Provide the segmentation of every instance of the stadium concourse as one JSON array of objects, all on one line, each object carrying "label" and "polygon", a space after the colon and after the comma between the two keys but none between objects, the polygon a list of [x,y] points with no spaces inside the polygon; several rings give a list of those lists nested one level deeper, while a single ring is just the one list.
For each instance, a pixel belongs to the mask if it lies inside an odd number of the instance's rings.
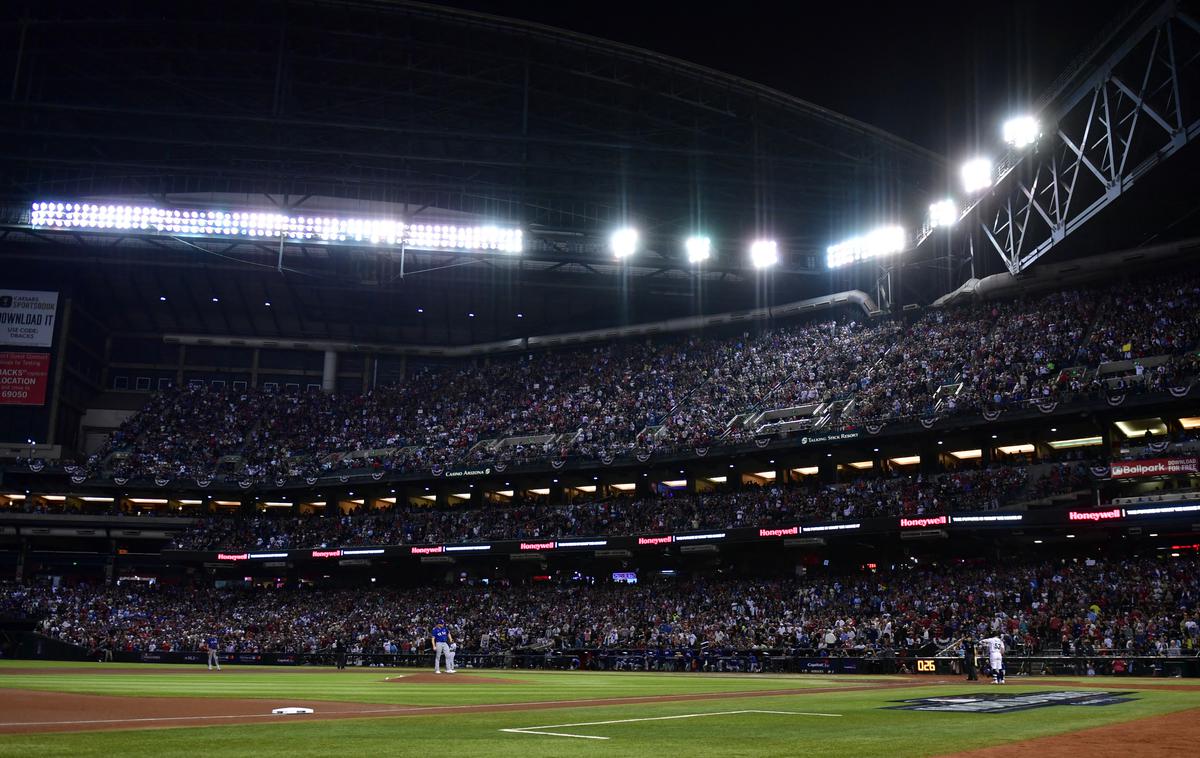
[{"label": "stadium concourse", "polygon": [[[505,505],[444,507],[398,505],[387,509],[360,508],[333,519],[320,512],[297,516],[266,513],[249,517],[227,514],[206,517],[174,539],[172,547],[189,550],[244,550],[469,542],[481,540],[546,538],[588,535],[628,535],[786,524],[801,520],[839,521],[880,516],[939,514],[952,507],[957,510],[996,510],[1027,491],[1025,467],[1001,467],[928,477],[862,478],[845,484],[772,486],[730,492],[701,494],[673,493],[647,498],[613,498],[556,506],[516,500]],[[1085,466],[1061,464],[1045,472],[1032,494],[1041,497],[1087,489],[1092,483]]]},{"label": "stadium concourse", "polygon": [[[1131,286],[1115,284],[1015,300],[929,310],[915,318],[806,323],[733,338],[707,336],[617,343],[590,348],[498,358],[483,365],[422,371],[363,395],[211,389],[202,382],[157,394],[77,470],[91,478],[181,478],[225,474],[231,478],[267,481],[340,472],[413,473],[457,466],[623,456],[636,450],[661,452],[733,444],[756,436],[741,414],[811,404],[830,404],[835,409],[826,429],[1003,410],[1114,395],[1154,393],[1191,386],[1200,372],[1200,277],[1190,272],[1148,278]],[[478,442],[528,436],[547,442],[499,449]]]}]

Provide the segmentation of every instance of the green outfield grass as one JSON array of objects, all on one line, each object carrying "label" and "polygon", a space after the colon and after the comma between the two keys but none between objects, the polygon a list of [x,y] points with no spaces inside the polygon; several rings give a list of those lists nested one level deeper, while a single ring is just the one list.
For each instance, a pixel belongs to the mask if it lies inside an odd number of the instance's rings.
[{"label": "green outfield grass", "polygon": [[[0,736],[0,754],[33,756],[204,755],[305,756],[309,755],[516,756],[520,758],[591,756],[920,756],[941,754],[1200,707],[1200,691],[1138,690],[1135,702],[1096,707],[1058,706],[1005,714],[927,713],[882,709],[900,699],[990,691],[991,684],[963,682],[943,685],[894,686],[884,690],[819,692],[629,705],[571,706],[508,712],[475,712],[378,718],[77,733]],[[421,706],[446,706],[789,689],[850,688],[900,682],[886,677],[763,676],[510,671],[477,673],[506,683],[392,683],[384,678],[413,671],[389,669],[281,669],[230,666],[220,673],[195,672],[196,667],[146,666],[130,672],[88,664],[62,666],[8,662],[0,664],[0,698],[9,703],[22,689],[146,697],[264,698],[264,712],[293,698]],[[1139,685],[1189,684],[1189,680],[1075,679],[1085,685],[1137,691]],[[1038,685],[1035,680],[1012,679],[1004,694],[1064,689],[1064,685]],[[530,727],[609,739],[599,740],[500,731]],[[38,673],[13,673],[13,668],[38,668]],[[785,713],[732,713],[728,711],[780,711]]]}]

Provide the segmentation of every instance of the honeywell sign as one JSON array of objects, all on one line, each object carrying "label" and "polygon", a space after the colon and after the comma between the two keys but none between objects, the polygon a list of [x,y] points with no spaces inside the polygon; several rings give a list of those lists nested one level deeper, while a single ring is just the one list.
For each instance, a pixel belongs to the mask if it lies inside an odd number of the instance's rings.
[{"label": "honeywell sign", "polygon": [[1069,511],[1068,518],[1071,521],[1094,521],[1092,522],[1115,520],[1121,519],[1123,515],[1121,509],[1115,508],[1110,510],[1086,512]]},{"label": "honeywell sign", "polygon": [[1197,473],[1200,469],[1200,460],[1196,457],[1186,457],[1182,458],[1164,458],[1114,462],[1110,464],[1110,477],[1115,478],[1130,478],[1177,474]]},{"label": "honeywell sign", "polygon": [[800,527],[795,526],[786,528],[759,528],[758,537],[774,537],[795,536],[800,534]]},{"label": "honeywell sign", "polygon": [[926,528],[926,527],[947,525],[950,519],[944,515],[931,517],[900,518],[900,528]]}]

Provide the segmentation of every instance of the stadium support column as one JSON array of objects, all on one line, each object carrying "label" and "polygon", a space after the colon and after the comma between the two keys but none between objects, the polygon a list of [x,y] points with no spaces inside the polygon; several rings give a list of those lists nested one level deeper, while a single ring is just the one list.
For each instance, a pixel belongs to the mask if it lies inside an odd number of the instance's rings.
[{"label": "stadium support column", "polygon": [[57,339],[57,347],[53,354],[54,368],[51,401],[47,422],[46,439],[47,444],[51,445],[56,444],[58,419],[62,393],[62,385],[68,345],[68,340],[72,311],[72,299],[67,297],[62,307],[62,314],[59,320],[59,333]]},{"label": "stadium support column", "polygon": [[922,473],[929,474],[941,473],[944,469],[941,457],[942,451],[942,447],[929,437],[922,438],[919,448],[920,461],[919,468]]},{"label": "stadium support column", "polygon": [[105,564],[105,574],[106,584],[115,586],[118,573],[116,569],[116,564],[118,552],[117,543],[115,539],[110,539],[108,553]]},{"label": "stadium support column", "polygon": [[838,481],[837,471],[838,467],[836,463],[831,459],[827,457],[818,464],[818,480],[823,484],[832,484]]},{"label": "stadium support column", "polygon": [[336,387],[338,356],[337,352],[333,350],[326,350],[324,353],[324,362],[322,378],[322,390],[326,393],[331,393],[335,391]]},{"label": "stadium support column", "polygon": [[653,484],[648,477],[643,476],[635,482],[635,496],[639,498],[645,498],[653,496],[654,492]]},{"label": "stadium support column", "polygon": [[20,539],[17,564],[15,574],[15,579],[18,583],[23,582],[28,551],[28,537],[22,535]]}]

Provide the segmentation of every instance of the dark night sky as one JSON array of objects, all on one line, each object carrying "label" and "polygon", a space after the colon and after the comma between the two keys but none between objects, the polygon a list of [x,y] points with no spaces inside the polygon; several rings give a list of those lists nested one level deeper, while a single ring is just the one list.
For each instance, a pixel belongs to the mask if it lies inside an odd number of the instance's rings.
[{"label": "dark night sky", "polygon": [[954,158],[973,151],[977,144],[996,144],[1002,119],[1035,99],[1115,16],[1123,15],[1132,4],[1107,0],[1055,0],[1004,2],[775,3],[677,2],[614,0],[549,2],[545,0],[434,0],[442,4],[524,19],[647,48],[758,81],[885,129]]}]

